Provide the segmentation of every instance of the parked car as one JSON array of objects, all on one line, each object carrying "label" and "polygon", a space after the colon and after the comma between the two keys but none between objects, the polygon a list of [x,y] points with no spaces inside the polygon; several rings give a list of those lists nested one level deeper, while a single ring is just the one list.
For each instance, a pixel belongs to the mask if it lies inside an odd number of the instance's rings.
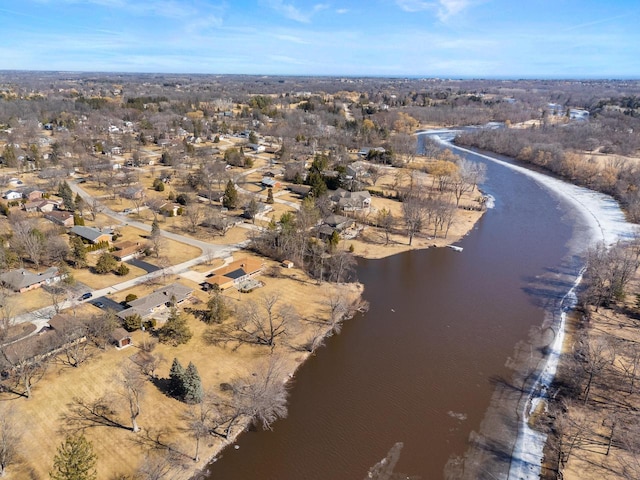
[{"label": "parked car", "polygon": [[91,292],[87,292],[85,293],[79,297],[79,300],[86,300],[92,297],[93,296]]},{"label": "parked car", "polygon": [[101,309],[105,306],[103,302],[100,301],[96,301],[92,304],[95,306]]}]

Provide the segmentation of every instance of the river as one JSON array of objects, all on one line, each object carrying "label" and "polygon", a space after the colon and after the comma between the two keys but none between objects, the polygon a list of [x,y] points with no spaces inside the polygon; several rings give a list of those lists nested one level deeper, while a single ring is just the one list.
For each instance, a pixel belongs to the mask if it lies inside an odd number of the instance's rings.
[{"label": "river", "polygon": [[[578,255],[593,238],[586,220],[566,201],[526,175],[487,161],[487,178],[481,189],[494,198],[494,204],[467,237],[457,244],[465,250],[433,249],[411,252],[379,260],[359,260],[358,274],[371,309],[347,322],[340,335],[333,337],[299,370],[292,385],[288,418],[275,423],[273,431],[247,433],[240,436],[237,449],[227,448],[218,461],[210,465],[208,479],[225,480],[255,479],[274,480],[356,480],[365,478],[368,469],[381,459],[396,442],[405,443],[396,470],[425,480],[444,478],[445,466],[464,456],[493,423],[486,418],[497,385],[509,385],[513,376],[514,352],[528,352],[532,359],[538,352],[527,341],[549,320],[579,272],[581,265]],[[504,417],[500,427],[504,442],[491,443],[490,463],[480,467],[492,469],[490,478],[506,478],[516,426],[515,411],[500,412]],[[474,161],[486,161],[471,153],[462,153]]]}]

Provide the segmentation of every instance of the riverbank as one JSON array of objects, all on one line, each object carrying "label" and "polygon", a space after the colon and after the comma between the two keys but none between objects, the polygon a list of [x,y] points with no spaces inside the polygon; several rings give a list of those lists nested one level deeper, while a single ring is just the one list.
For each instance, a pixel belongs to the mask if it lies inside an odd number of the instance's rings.
[{"label": "riverbank", "polygon": [[[571,293],[579,282],[579,265],[566,265],[564,271],[554,282],[564,286],[565,295],[547,308],[547,317],[541,328],[533,330],[528,341],[518,345],[510,362],[514,372],[512,379],[496,379],[496,390],[479,432],[473,433],[470,439],[471,446],[464,459],[452,459],[446,470],[447,478],[482,478],[482,472],[491,472],[497,478],[538,478],[541,470],[546,435],[533,427],[539,414],[546,404],[546,396],[557,369],[563,346],[567,344],[563,339],[566,330],[565,317],[571,306]],[[587,248],[599,242],[610,244],[633,235],[634,226],[625,221],[623,212],[612,198],[561,181],[493,157],[450,145],[455,151],[467,153],[504,166],[529,176],[564,202],[570,204],[574,214],[580,216],[581,230],[570,246],[571,256],[575,258],[583,257]],[[508,432],[518,432],[517,437],[512,437]]]}]

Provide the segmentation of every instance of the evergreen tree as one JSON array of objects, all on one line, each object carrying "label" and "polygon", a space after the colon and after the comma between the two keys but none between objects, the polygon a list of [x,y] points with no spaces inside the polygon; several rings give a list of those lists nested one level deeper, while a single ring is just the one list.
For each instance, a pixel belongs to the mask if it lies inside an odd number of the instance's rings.
[{"label": "evergreen tree", "polygon": [[70,259],[76,268],[78,268],[86,266],[87,260],[87,251],[86,247],[81,238],[73,234],[70,238]]},{"label": "evergreen tree", "polygon": [[85,209],[85,204],[86,206],[84,199],[78,194],[76,194],[74,201],[74,206],[76,211],[77,211],[82,215],[83,210]]},{"label": "evergreen tree", "polygon": [[83,226],[85,225],[84,218],[79,215],[80,214],[74,213],[73,217],[74,223],[74,225],[78,225]]},{"label": "evergreen tree", "polygon": [[108,252],[104,252],[99,258],[94,268],[96,273],[101,274],[105,274],[110,272],[116,268],[118,263],[114,256]]},{"label": "evergreen tree", "polygon": [[249,204],[246,209],[246,215],[248,215],[251,220],[255,223],[255,218],[257,214],[259,209],[258,204],[254,198],[252,198]]},{"label": "evergreen tree", "polygon": [[170,371],[169,376],[169,393],[173,396],[177,398],[183,398],[184,394],[184,382],[186,371],[177,358],[174,358]]},{"label": "evergreen tree", "polygon": [[210,324],[216,323],[220,324],[231,315],[231,311],[224,298],[219,292],[214,292],[207,303],[208,309],[205,311],[204,318],[205,323]]},{"label": "evergreen tree", "polygon": [[129,267],[124,263],[122,261],[117,268],[116,267],[115,273],[120,276],[124,276],[128,274],[130,271]]},{"label": "evergreen tree", "polygon": [[194,364],[190,362],[186,370],[183,380],[184,401],[191,404],[201,403],[204,395],[200,376]]},{"label": "evergreen tree", "polygon": [[238,194],[236,188],[231,179],[229,179],[226,186],[223,198],[223,203],[222,201],[224,207],[230,209],[236,209],[238,202]]},{"label": "evergreen tree", "polygon": [[167,321],[163,326],[158,329],[158,335],[160,342],[172,344],[174,346],[186,343],[190,340],[193,334],[188,326],[185,318],[179,314],[178,310],[174,307],[171,307],[171,312]]},{"label": "evergreen tree", "polygon": [[273,192],[272,188],[268,188],[267,192],[267,196],[266,203],[269,204],[273,204],[274,202]]},{"label": "evergreen tree", "polygon": [[122,324],[125,329],[130,332],[140,329],[142,324],[142,319],[140,315],[136,313],[132,315],[126,316],[123,320]]},{"label": "evergreen tree", "polygon": [[337,231],[334,230],[328,240],[328,246],[329,252],[335,252],[340,240],[340,237]]},{"label": "evergreen tree", "polygon": [[67,210],[73,211],[75,209],[75,205],[73,197],[73,193],[70,187],[67,182],[60,182],[58,189],[58,195],[62,198],[64,206]]},{"label": "evergreen tree", "polygon": [[93,450],[92,444],[81,434],[66,437],[64,441],[58,448],[54,461],[53,469],[50,473],[51,480],[95,480],[98,476],[95,468],[96,462],[96,456]]}]

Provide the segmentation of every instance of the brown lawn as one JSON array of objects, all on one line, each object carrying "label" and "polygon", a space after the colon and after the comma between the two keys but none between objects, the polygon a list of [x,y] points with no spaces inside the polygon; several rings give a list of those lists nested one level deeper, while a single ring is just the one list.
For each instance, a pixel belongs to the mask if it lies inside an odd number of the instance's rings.
[{"label": "brown lawn", "polygon": [[[117,398],[117,389],[113,381],[113,374],[122,362],[129,362],[131,357],[141,352],[137,345],[119,351],[111,347],[104,351],[93,349],[94,356],[78,368],[69,367],[60,362],[52,363],[45,376],[34,388],[32,398],[28,400],[4,393],[2,398],[16,407],[16,420],[23,426],[22,451],[29,451],[29,456],[23,456],[21,465],[10,466],[7,478],[46,478],[58,445],[62,439],[60,429],[65,425],[61,418],[76,397],[89,401],[104,395],[111,395]],[[224,444],[213,436],[205,440],[200,463],[188,458],[194,454],[195,443],[184,430],[184,416],[189,406],[166,395],[150,380],[146,386],[139,423],[144,432],[136,434],[127,429],[130,424],[124,409],[119,416],[123,428],[101,426],[87,429],[85,434],[91,440],[98,455],[99,479],[111,479],[117,474],[131,474],[145,457],[147,451],[135,442],[146,433],[165,432],[162,438],[183,454],[183,460],[189,469],[203,467],[208,459]],[[163,355],[166,361],[157,373],[160,379],[167,377],[171,361],[175,356],[184,365],[193,362],[198,368],[205,388],[217,390],[221,382],[229,382],[239,375],[252,371],[259,362],[269,356],[269,348],[254,346],[244,346],[234,351],[206,344],[201,337],[207,326],[189,315],[189,325],[194,334],[189,344],[177,347],[159,345],[154,352]],[[296,346],[303,342],[310,330],[314,328],[307,320],[328,317],[328,308],[323,303],[326,293],[338,287],[325,285],[319,286],[297,269],[285,270],[283,278],[262,277],[266,286],[249,294],[230,294],[229,302],[237,305],[251,299],[259,299],[263,294],[278,293],[281,297],[280,302],[294,304],[303,319],[296,335],[288,339],[289,345]],[[275,348],[275,354],[283,356],[289,372],[293,372],[308,354],[281,344]],[[134,333],[134,342],[139,346],[149,334],[139,331]],[[178,471],[170,476],[175,479],[189,478],[191,471]],[[142,286],[136,290],[142,294],[154,288]],[[197,292],[196,297],[206,301],[207,293]],[[357,289],[351,292],[357,295]]]}]

